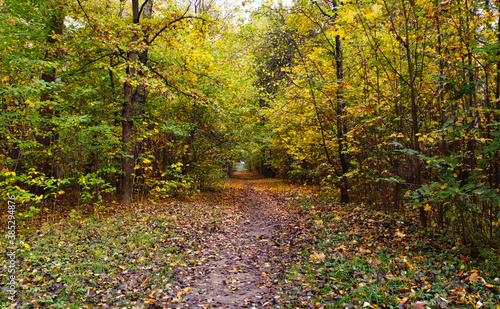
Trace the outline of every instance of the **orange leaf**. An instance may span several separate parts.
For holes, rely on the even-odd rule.
[[[469,281],[474,282],[472,281],[477,281],[482,279],[477,272],[473,272],[468,278]]]
[[[409,297],[404,297],[401,299],[398,298],[398,301],[400,304],[405,303],[409,300]]]

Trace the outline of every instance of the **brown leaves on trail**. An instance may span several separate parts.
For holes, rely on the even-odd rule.
[[[390,217],[380,212],[371,212],[360,208],[348,209],[319,203],[296,210],[295,199],[308,200],[311,196],[304,187],[297,189],[296,197],[283,193],[294,188],[276,181],[250,178],[230,180],[223,190],[188,201],[172,201],[161,204],[137,205],[100,221],[93,222],[84,220],[77,225],[70,224],[43,230],[19,249],[19,275],[22,294],[18,300],[19,306],[41,308],[63,302],[75,303],[80,307],[108,308],[126,306],[154,308],[324,308],[328,305],[335,308],[339,303],[346,308],[436,308],[491,307],[500,294],[500,279],[493,280],[477,269],[470,269],[471,258],[462,254],[450,259],[456,248],[447,243],[420,233],[417,225],[407,218]],[[367,295],[374,295],[367,301]]]
[[[178,268],[175,281],[179,289],[188,286],[191,290],[181,297],[176,305],[180,308],[274,308],[282,304],[281,296],[275,289],[283,276],[284,270],[288,268],[297,253],[294,247],[303,237],[303,230],[292,211],[285,195],[268,191],[262,184],[265,180],[256,179],[245,173],[244,177],[229,180],[222,194],[222,204],[226,215],[218,230],[205,237],[203,248],[190,259],[187,267]]]
[[[20,292],[17,302],[20,307],[46,308],[58,303],[70,304],[74,303],[81,307],[119,307],[127,305],[140,306],[147,303],[151,306],[160,304],[166,305],[172,302],[178,294],[174,287],[170,282],[175,268],[186,264],[184,258],[196,252],[201,247],[203,235],[209,233],[215,229],[214,223],[219,219],[217,204],[200,199],[189,202],[174,202],[161,204],[135,205],[106,218],[102,221],[81,220],[77,224],[71,221],[43,229],[29,240],[30,247],[18,250],[18,273]]]

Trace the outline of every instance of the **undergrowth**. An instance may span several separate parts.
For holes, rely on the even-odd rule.
[[[483,249],[479,256],[473,257],[468,249],[452,242],[443,235],[426,233],[420,229],[416,218],[391,215],[369,209],[363,206],[341,205],[330,204],[329,198],[311,195],[295,194],[298,210],[308,218],[313,243],[305,246],[302,252],[302,260],[293,265],[287,275],[282,288],[288,299],[287,308],[309,307],[316,308],[500,308],[500,259],[497,251]]]
[[[172,299],[177,296],[172,294],[176,283],[172,280],[176,267],[185,267],[189,256],[201,248],[201,238],[212,229],[221,219],[221,214],[212,202],[202,201],[200,202],[173,202],[166,204],[135,205],[129,209],[123,209],[101,220],[96,220],[91,217],[78,218],[74,217],[63,220],[56,224],[46,225],[31,235],[18,234],[16,256],[16,308],[69,308],[102,307],[106,304],[123,307],[131,307],[147,303],[152,299]],[[8,299],[8,292],[4,288],[0,292],[0,307],[5,308],[12,303]],[[10,279],[6,270],[1,272],[0,279],[2,287],[6,286]],[[5,257],[8,250],[3,241],[0,248],[0,254]],[[1,259],[0,266],[3,270],[7,269],[8,259]]]

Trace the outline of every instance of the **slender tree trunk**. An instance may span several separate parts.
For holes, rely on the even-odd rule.
[[[337,92],[337,112],[336,110],[338,148],[339,157],[341,165],[342,173],[340,187],[341,203],[349,203],[349,183],[346,175],[349,171],[349,158],[345,141],[345,135],[347,132],[347,127],[344,121],[345,107],[345,103],[342,89],[343,85],[344,72],[343,67],[343,53],[341,40],[339,35],[335,36],[336,60],[336,75],[339,88]]]
[[[497,54],[497,58],[499,59],[497,63],[496,88],[495,95],[496,106],[495,107],[498,112],[500,109],[500,51],[498,51]],[[499,155],[497,152],[497,157],[494,164],[494,174],[496,189],[500,189],[500,166],[498,156]],[[499,16],[497,23],[497,41],[500,45],[500,18]],[[496,113],[495,120],[496,122],[500,121],[500,116]],[[500,15],[500,7],[499,5],[498,12]]]
[[[48,90],[43,90],[40,100],[43,104],[39,111],[40,115],[42,119],[41,134],[36,136],[37,142],[41,144],[44,149],[47,150],[58,140],[58,135],[52,123],[54,116],[57,116],[53,108],[52,103],[54,100],[53,94]],[[56,4],[60,5],[51,17],[48,27],[47,45],[48,47],[44,57],[44,61],[52,61],[60,58],[60,54],[54,47],[58,40],[53,35],[60,35],[63,33],[64,25],[64,14],[63,12],[64,4]],[[47,156],[42,164],[42,172],[48,177],[53,176],[57,177],[57,173],[53,169],[53,160]],[[52,68],[43,72],[41,77],[44,82],[48,84],[56,82],[56,70]]]
[[[137,116],[143,116],[145,112],[145,106],[147,98],[146,86],[141,82],[137,87]],[[145,68],[148,62],[148,49],[147,47],[138,54],[139,63],[144,67],[138,70],[138,75],[142,78],[147,77],[147,72]],[[137,169],[136,170],[134,166],[135,171],[132,183],[136,183],[135,182],[136,177],[140,177],[138,181],[140,186],[140,192],[146,192],[146,174],[143,168]],[[135,167],[135,162],[139,162],[142,153],[144,148],[144,141],[140,141],[135,143],[134,148],[134,165]],[[153,4],[152,0],[147,0],[142,12],[142,18],[147,19],[151,18]],[[148,46],[149,42],[149,29],[145,29],[143,41],[145,46]]]
[[[404,44],[406,53],[408,68],[408,85],[410,89],[411,112],[412,122],[412,137],[411,141],[413,150],[420,152],[419,135],[419,124],[418,107],[416,89],[416,69],[413,62],[414,60],[411,50],[409,29],[410,25],[410,12],[406,10],[406,5],[403,1],[402,4],[405,20],[405,39]],[[413,182],[416,187],[420,187],[422,183],[421,175],[420,160],[417,156],[413,156],[411,162],[413,169]],[[427,226],[427,214],[424,207],[420,207],[419,212],[421,224],[425,229]]]
[[[122,149],[124,156],[122,159],[122,203],[126,205],[132,203],[133,190],[135,174],[134,175],[135,162],[134,151],[136,147],[133,143],[133,117],[143,113],[144,106],[146,99],[146,88],[143,84],[139,84],[135,89],[131,82],[137,75],[144,77],[146,73],[142,69],[137,72],[136,69],[138,62],[145,66],[147,63],[148,57],[147,48],[141,52],[136,50],[129,51],[127,59],[129,64],[127,70],[127,74],[129,79],[124,85],[124,104],[122,112]],[[153,4],[152,0],[146,0],[139,8],[139,0],[132,0],[133,24],[139,24],[141,9],[142,8],[143,18],[151,18]],[[132,46],[140,39],[136,32],[131,39]],[[149,44],[147,34],[143,39],[146,45]],[[141,145],[137,145],[139,150]]]
[[[344,121],[345,109],[345,104],[343,88],[344,71],[343,64],[343,53],[342,44],[339,34],[335,38],[335,52],[336,76],[338,87],[337,93],[336,120],[336,128],[339,159],[341,164],[340,187],[341,202],[346,204],[350,202],[349,193],[349,183],[346,175],[349,171],[350,165],[350,159],[347,150],[345,138],[347,131],[347,126]],[[339,5],[338,0],[332,0],[332,4],[335,9],[334,18],[335,20],[338,16],[337,9]]]
[[[436,18],[436,23],[438,34],[438,43],[437,48],[438,56],[440,57],[439,62],[439,74],[440,74],[438,86],[439,88],[438,104],[440,112],[440,124],[443,128],[448,119],[447,114],[445,103],[445,92],[443,79],[444,73],[444,67],[445,63],[443,59],[442,50],[442,37],[440,19],[438,15]],[[446,215],[448,208],[444,203],[440,203],[438,211],[438,222],[441,228],[444,228]],[[441,142],[441,152],[442,156],[449,156],[448,143],[444,137]]]
[[[122,149],[123,153],[122,164],[122,203],[126,205],[131,204],[132,200],[133,192],[134,160],[134,148],[132,144],[132,134],[134,110],[137,104],[137,92],[135,91],[131,81],[136,75],[136,70],[135,68],[138,55],[138,51],[132,50],[128,52],[127,59],[129,63],[126,72],[129,80],[124,83],[124,103],[122,113]],[[139,4],[138,0],[132,0],[133,24],[139,24]],[[133,45],[139,40],[138,35],[134,34],[131,41]]]

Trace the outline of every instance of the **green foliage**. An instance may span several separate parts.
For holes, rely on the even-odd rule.
[[[261,8],[252,25],[256,31],[262,33],[255,42],[256,84],[260,89],[257,115],[259,138],[249,161],[254,169],[265,171],[268,166],[280,177],[296,181],[321,184],[325,193],[347,192],[353,201],[366,204],[391,213],[400,212],[417,213],[423,228],[446,230],[468,244],[478,243],[499,247],[500,221],[499,212],[500,168],[498,68],[498,38],[495,25],[498,21],[498,4],[467,1],[454,2],[410,1],[375,1],[356,2],[317,2],[298,1],[291,8],[266,6]],[[338,80],[339,69],[344,71],[343,80]]]
[[[179,162],[176,164],[172,164],[168,170],[162,174],[162,177],[166,177],[169,180],[162,180],[156,181],[150,185],[153,186],[151,193],[153,197],[159,199],[163,199],[171,197],[176,197],[189,196],[197,192],[194,180],[191,176],[182,174],[182,168],[183,164]]]
[[[332,205],[311,197],[303,197],[297,200],[302,213],[310,223],[309,232],[314,241],[308,243],[301,253],[302,260],[292,265],[285,280],[284,287],[290,306],[312,306],[318,303],[326,308],[333,308],[355,306],[376,307],[423,306],[436,307],[444,305],[456,307],[473,307],[480,300],[482,306],[494,308],[498,305],[498,280],[494,278],[498,273],[498,260],[494,251],[482,250],[480,255],[483,260],[471,261],[462,254],[467,254],[465,248],[459,248],[443,239],[422,232],[415,223],[401,217],[394,218],[377,211],[370,211],[364,206],[349,206]]]
[[[242,153],[237,144],[251,122],[249,106],[243,106],[242,102],[253,104],[253,78],[246,69],[251,66],[247,43],[227,20],[214,21],[210,16],[187,16],[180,4],[156,5],[151,19],[141,18],[138,24],[132,24],[129,17],[131,8],[123,3],[62,3],[51,1],[19,2],[8,1],[0,8],[4,17],[0,22],[1,43],[0,110],[0,195],[15,194],[22,203],[50,203],[57,206],[61,198],[74,200],[74,205],[100,205],[104,196],[116,194],[112,188],[121,188],[122,172],[122,158],[129,156],[134,166],[134,192],[138,198],[146,196],[151,188],[160,188],[158,194],[165,196],[190,195],[201,188],[208,188],[225,176],[222,170]],[[125,146],[122,138],[123,104],[123,86],[126,82],[146,90],[133,110],[131,140]],[[123,55],[130,51],[147,52],[148,61],[132,62]],[[171,165],[183,163],[181,172],[173,171]],[[127,154],[123,146],[133,147],[133,155]],[[234,53],[243,61],[234,62]],[[138,40],[131,40],[137,34]]]
[[[108,194],[112,193],[116,190],[112,186],[99,176],[98,173],[88,173],[80,176],[77,181],[80,189],[80,202],[84,204],[90,203],[91,204],[96,204],[98,205],[102,203],[102,195],[107,193]]]

